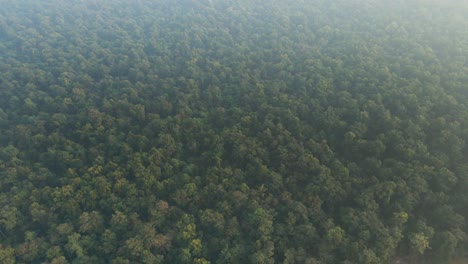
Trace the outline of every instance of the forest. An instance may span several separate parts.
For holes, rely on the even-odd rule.
[[[440,0],[287,0],[84,0],[0,0],[0,263],[55,263],[131,264],[136,263],[222,264],[227,263],[341,264],[468,263],[468,5],[466,1]]]

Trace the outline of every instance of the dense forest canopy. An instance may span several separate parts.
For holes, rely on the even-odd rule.
[[[465,1],[302,0],[147,0],[123,1],[0,0],[0,263],[196,263],[447,263],[468,258],[468,5]]]

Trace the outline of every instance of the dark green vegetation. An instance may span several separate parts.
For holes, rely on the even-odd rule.
[[[468,7],[460,1],[401,1],[365,0],[316,1],[242,0],[116,1],[0,0],[0,263],[368,263],[391,263],[404,258],[412,263],[446,263],[467,253],[468,185]]]

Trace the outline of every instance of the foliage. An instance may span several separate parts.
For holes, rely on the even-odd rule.
[[[458,1],[363,1],[310,1],[180,0],[10,1],[0,0],[0,212],[0,263],[388,263],[404,257],[420,263],[444,263],[453,258],[466,258],[468,205],[468,106],[468,63],[467,5]]]

